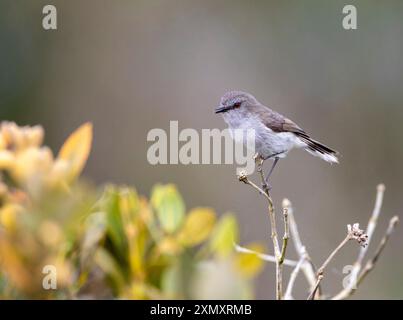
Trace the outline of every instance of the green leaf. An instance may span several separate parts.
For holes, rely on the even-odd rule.
[[[103,209],[106,213],[108,235],[109,235],[113,243],[119,252],[121,258],[126,257],[127,251],[127,241],[123,223],[120,210],[119,192],[116,188],[112,187],[108,187],[106,191],[105,197],[103,201]]]
[[[181,278],[180,269],[178,264],[176,264],[168,268],[166,268],[162,276],[162,280],[161,284],[162,290],[167,297],[170,298],[176,297],[179,293],[181,289]]]
[[[153,188],[151,199],[151,203],[156,212],[161,225],[164,231],[168,233],[172,233],[176,231],[182,224],[184,219],[185,213],[185,206],[181,196],[174,185],[169,184],[167,185],[157,185]]]

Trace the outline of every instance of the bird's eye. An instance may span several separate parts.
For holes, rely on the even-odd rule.
[[[241,102],[238,102],[233,104],[233,108],[239,108],[241,106]]]

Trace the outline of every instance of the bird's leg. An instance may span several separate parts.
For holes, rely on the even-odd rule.
[[[261,177],[262,183],[262,188],[266,194],[267,193],[270,191],[270,190],[265,182],[263,170],[263,164],[265,159],[258,153],[256,153],[254,157],[255,162],[257,165],[257,170]]]
[[[272,166],[265,179],[265,183],[269,186],[269,189],[271,189],[271,187],[268,181],[277,163],[279,159],[279,157],[274,157],[274,160]]]

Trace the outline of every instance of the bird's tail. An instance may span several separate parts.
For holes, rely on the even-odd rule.
[[[314,140],[309,137],[300,137],[302,136],[298,137],[306,144],[305,150],[315,156],[319,157],[328,162],[333,163],[338,163],[338,157],[337,159],[338,152],[317,141]]]

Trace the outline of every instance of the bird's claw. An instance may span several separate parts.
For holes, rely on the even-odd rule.
[[[258,163],[258,166],[261,166],[263,164],[263,160],[264,160],[260,154],[258,153],[256,153],[253,157],[254,160],[257,165]]]

